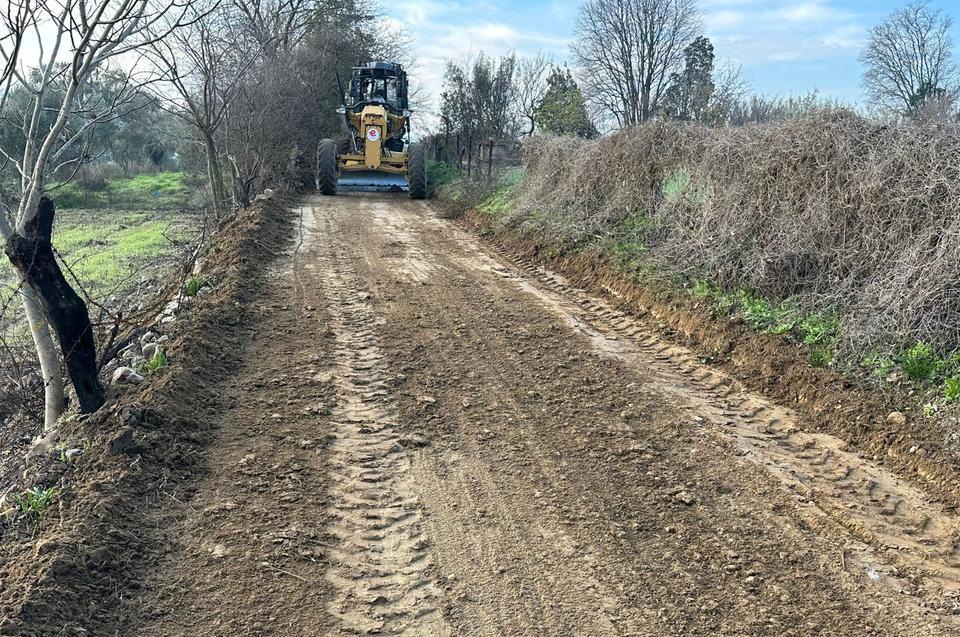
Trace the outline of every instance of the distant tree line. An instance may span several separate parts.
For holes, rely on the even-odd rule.
[[[598,129],[622,128],[660,117],[715,126],[730,126],[776,121],[816,110],[850,108],[816,93],[793,97],[773,97],[751,93],[737,65],[717,63],[713,44],[704,34],[696,0],[587,0],[579,10],[571,52],[574,69],[555,65],[542,55],[526,57],[511,54],[498,59],[481,54],[470,60],[448,63],[441,103],[441,134],[454,134],[468,147],[481,139],[525,137],[538,132],[587,137],[598,136]],[[960,78],[953,60],[952,18],[926,0],[917,0],[894,12],[872,29],[860,58],[864,66],[863,88],[876,115],[925,119],[957,119]]]

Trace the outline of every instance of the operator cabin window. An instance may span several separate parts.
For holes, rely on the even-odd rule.
[[[394,109],[398,109],[399,103],[397,93],[397,82],[394,80],[387,82],[386,89],[387,89],[386,98],[387,101]]]

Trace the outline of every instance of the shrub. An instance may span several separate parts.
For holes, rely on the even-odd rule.
[[[624,220],[643,210],[642,224],[630,224],[628,240],[645,246],[645,258],[665,281],[678,274],[709,272],[711,281],[724,290],[747,289],[776,306],[789,298],[800,316],[824,314],[822,324],[797,327],[814,341],[823,342],[833,320],[844,328],[835,345],[838,356],[857,362],[865,350],[894,351],[906,338],[926,343],[939,352],[960,348],[960,287],[955,284],[956,255],[960,253],[960,164],[952,160],[960,151],[960,124],[878,123],[844,110],[826,109],[780,122],[744,127],[711,128],[659,120],[592,140],[536,136],[524,144],[525,183],[502,223],[536,235],[544,241],[574,245],[599,238],[621,240]],[[767,308],[753,307],[746,314],[765,324]]]

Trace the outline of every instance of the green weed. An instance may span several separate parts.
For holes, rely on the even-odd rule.
[[[452,165],[445,162],[429,161],[427,164],[427,181],[431,189],[436,189],[451,183],[457,179],[459,174],[456,168]]]
[[[498,189],[490,196],[480,203],[477,207],[479,211],[495,219],[500,216],[508,212],[512,209],[516,191],[516,187],[512,185],[508,185]]]
[[[901,353],[896,360],[908,378],[917,381],[929,381],[934,379],[941,365],[941,359],[928,345],[922,342],[918,342],[912,347]]]
[[[865,368],[878,380],[884,381],[889,377],[895,366],[894,360],[888,356],[877,354],[871,354],[864,358],[861,364]]]
[[[949,402],[957,401],[960,397],[960,376],[954,376],[947,379],[944,384],[943,391],[944,398]]]
[[[185,292],[188,297],[196,297],[200,290],[210,285],[206,279],[199,277],[191,277],[187,282],[185,288]]]
[[[706,299],[712,297],[716,292],[712,285],[707,280],[701,279],[697,279],[689,289],[690,296],[697,299]]]
[[[668,175],[664,180],[661,186],[661,193],[666,201],[672,203],[677,201],[689,187],[691,182],[691,173],[686,169],[680,168]]]
[[[643,243],[635,241],[619,241],[613,245],[611,250],[614,258],[618,266],[625,271],[634,271],[642,267],[647,250],[647,248]]]
[[[154,356],[149,360],[142,363],[141,366],[142,372],[147,374],[154,373],[168,365],[169,363],[167,356],[162,350],[158,350]]]
[[[789,302],[775,304],[765,299],[756,297],[742,290],[738,295],[739,314],[748,325],[761,332],[773,334],[787,334],[793,331],[798,322],[798,313],[795,307]]]
[[[831,366],[834,360],[836,353],[834,347],[824,346],[818,346],[811,349],[809,356],[810,363],[816,367],[825,368]]]
[[[23,516],[34,520],[38,520],[43,517],[48,510],[53,500],[57,493],[57,489],[53,487],[48,488],[34,487],[21,494],[13,496],[13,502]]]

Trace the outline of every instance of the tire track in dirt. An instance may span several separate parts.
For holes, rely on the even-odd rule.
[[[333,379],[338,400],[331,416],[335,438],[330,447],[329,469],[332,521],[327,531],[336,538],[336,544],[330,551],[331,565],[326,577],[335,589],[327,610],[339,621],[341,632],[353,634],[450,635],[437,601],[440,592],[433,581],[429,543],[422,530],[422,508],[407,478],[411,463],[396,430],[396,410],[388,392],[386,364],[376,336],[376,317],[342,243],[326,239],[318,245],[320,276],[324,279],[335,342]],[[322,237],[335,238],[330,219],[326,217]]]
[[[457,442],[458,451],[445,451],[429,447],[415,454],[410,476],[431,514],[427,521],[436,560],[444,567],[445,609],[458,635],[634,635],[648,622],[623,599],[621,592],[601,582],[594,574],[596,563],[563,529],[563,523],[534,502],[526,502],[520,512],[505,494],[496,469],[483,461],[483,443],[467,439]],[[360,278],[380,279],[383,275],[409,291],[425,308],[450,299],[440,294],[445,282],[474,273],[449,260],[446,240],[440,244],[414,219],[428,222],[433,209],[412,203],[419,215],[412,218],[406,206],[384,206],[387,201],[364,197],[351,200],[352,215],[337,214],[335,228],[327,234],[351,237],[351,250],[366,267]],[[499,411],[508,420],[523,412],[528,389],[513,387],[517,395],[498,393]],[[509,387],[513,382],[498,365],[472,358],[463,361]],[[475,307],[473,303],[433,309],[438,315],[451,310],[469,322],[491,308]],[[529,451],[537,456],[537,466],[555,481],[561,480],[536,448]],[[431,437],[430,426],[411,421],[408,413],[404,428],[423,429]],[[489,342],[490,350],[504,356],[509,343]],[[421,407],[432,404],[433,397],[419,396]],[[363,231],[354,233],[355,218],[362,219]]]
[[[960,600],[960,519],[885,468],[850,451],[842,440],[830,435],[804,432],[795,413],[752,393],[734,379],[700,362],[690,350],[657,339],[642,322],[573,286],[562,277],[524,259],[514,256],[500,243],[499,248],[514,268],[505,268],[481,256],[485,266],[539,298],[590,339],[599,350],[652,372],[660,390],[695,408],[718,433],[731,439],[740,453],[770,472],[807,503],[805,519],[815,527],[841,530],[866,546],[850,554],[850,564],[858,563],[871,579],[887,579],[894,588],[906,588],[903,575],[914,584],[953,600]]]

